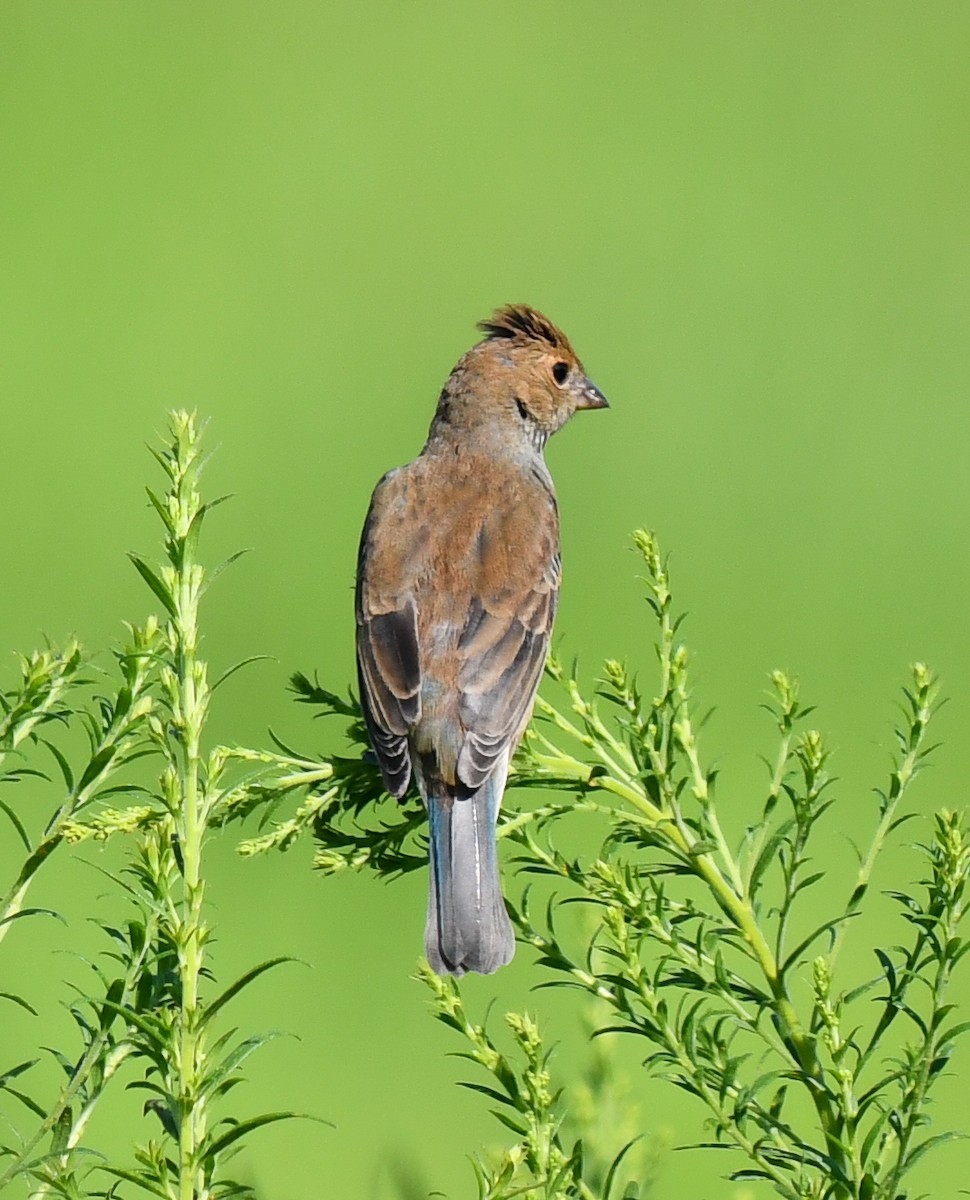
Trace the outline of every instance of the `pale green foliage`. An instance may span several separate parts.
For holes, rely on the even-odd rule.
[[[139,790],[135,784],[123,781],[127,767],[150,751],[148,724],[153,705],[150,689],[159,629],[151,619],[143,628],[131,627],[129,644],[115,656],[119,679],[114,683],[85,660],[75,643],[59,654],[51,649],[22,660],[21,679],[0,698],[6,716],[0,726],[0,783],[43,781],[48,776],[35,764],[43,756],[56,770],[55,798],[46,815],[17,811],[9,801],[0,803],[23,845],[24,859],[5,889],[0,920],[0,938],[11,929],[12,923],[48,911],[26,905],[28,894],[94,801]],[[150,957],[150,919],[107,930],[113,945],[104,968],[95,965],[95,990],[69,1003],[81,1044],[72,1055],[50,1050],[63,1072],[64,1083],[55,1096],[42,1104],[28,1092],[28,1072],[40,1059],[29,1059],[3,1071],[0,1087],[29,1113],[30,1125],[18,1122],[19,1137],[7,1144],[0,1168],[0,1190],[24,1175],[36,1180],[34,1195],[76,1195],[75,1156],[85,1130],[103,1091],[133,1049],[122,1022],[114,1020],[119,1009],[131,1004]],[[70,726],[80,726],[86,735],[87,749],[72,765],[57,742]],[[4,997],[29,1008],[29,1000],[19,990]]]
[[[482,1156],[474,1162],[480,1200],[525,1195],[551,1200],[563,1197],[636,1200],[644,1194],[643,1183],[629,1177],[630,1166],[637,1162],[644,1176],[649,1176],[641,1154],[630,1155],[644,1135],[636,1131],[610,1161],[597,1161],[596,1153],[602,1145],[601,1118],[607,1118],[608,1137],[615,1142],[618,1130],[639,1115],[627,1096],[628,1109],[621,1114],[613,1110],[619,1079],[611,1076],[617,1065],[600,1053],[596,1066],[608,1070],[592,1071],[576,1088],[568,1114],[563,1107],[563,1089],[555,1084],[550,1066],[551,1052],[545,1047],[536,1019],[527,1013],[507,1012],[505,1018],[515,1052],[512,1056],[502,1052],[485,1027],[469,1020],[456,980],[439,978],[423,963],[417,976],[431,990],[437,1019],[459,1032],[472,1047],[459,1055],[481,1068],[492,1080],[488,1083],[477,1080],[463,1084],[499,1107],[491,1109],[495,1117],[519,1139],[499,1156]],[[595,1177],[595,1191],[586,1181]]]
[[[694,1096],[708,1132],[700,1145],[719,1151],[730,1175],[792,1200],[906,1200],[911,1168],[951,1131],[928,1132],[930,1094],[968,1025],[953,1014],[948,987],[967,946],[961,933],[970,851],[961,817],[941,810],[924,839],[922,880],[889,893],[902,918],[898,945],[865,947],[865,912],[880,854],[894,830],[911,816],[907,792],[925,758],[937,683],[922,664],[913,668],[892,766],[852,879],[826,878],[826,895],[845,898],[822,912],[812,854],[833,798],[826,746],[789,675],[774,673],[769,706],[779,736],[764,795],[746,811],[749,826],[737,846],[721,827],[712,771],[702,756],[689,684],[689,656],[679,633],[666,566],[652,534],[634,535],[657,632],[658,674],[647,691],[623,664],[609,660],[592,695],[556,657],[548,662],[548,688],[516,758],[510,784],[538,790],[535,806],[516,805],[499,826],[514,870],[506,870],[510,912],[541,983],[572,988],[595,1044],[584,1079],[557,1080],[556,1063],[535,1016],[514,1011],[488,1029],[468,1016],[459,984],[420,969],[435,1015],[457,1033],[476,1075],[465,1084],[486,1098],[512,1142],[473,1161],[481,1199],[628,1200],[648,1194],[655,1154],[617,1059],[626,1038],[640,1047],[637,1062]],[[0,1069],[0,1095],[23,1112],[0,1146],[0,1189],[29,1180],[32,1197],[155,1196],[170,1200],[212,1200],[247,1193],[225,1166],[249,1132],[288,1113],[239,1116],[225,1102],[249,1056],[272,1035],[217,1031],[226,1004],[281,959],[260,963],[228,986],[213,977],[205,880],[207,836],[232,823],[259,816],[261,826],[238,847],[244,856],[289,849],[304,834],[316,839],[315,863],[326,875],[349,869],[391,877],[426,865],[424,812],[413,792],[401,804],[384,794],[357,705],[299,674],[291,681],[299,702],[346,720],[351,752],[325,761],[280,744],[270,749],[204,746],[212,690],[200,652],[200,601],[210,579],[197,557],[200,529],[211,507],[199,492],[199,434],[193,416],[175,413],[169,445],[157,454],[167,490],[148,495],[165,531],[162,564],[131,556],[162,614],[130,629],[107,674],[72,645],[23,658],[15,681],[0,691],[0,785],[0,807],[24,852],[0,899],[0,937],[48,911],[26,903],[49,863],[74,847],[114,839],[126,856],[115,883],[118,915],[103,925],[108,950],[91,965],[91,984],[69,1004],[79,1039],[72,1051],[50,1050],[64,1075],[57,1094],[40,1097],[28,1088],[34,1056]],[[122,1079],[140,1100],[132,1122],[142,1124],[132,1163],[104,1163],[85,1149],[91,1117],[105,1091]],[[848,989],[839,960],[850,941],[855,966],[871,954],[872,978]],[[11,800],[44,790],[55,792],[44,814]],[[22,988],[0,993],[0,1000],[31,1009]],[[564,914],[578,900],[589,918],[581,928]],[[560,845],[594,846],[570,857]],[[567,836],[580,820],[583,838]]]
[[[222,1098],[237,1084],[242,1063],[272,1035],[237,1036],[214,1029],[220,1012],[239,991],[283,959],[256,965],[228,987],[208,983],[204,850],[207,832],[230,803],[226,767],[235,760],[218,748],[206,753],[202,745],[212,691],[205,662],[199,657],[199,606],[209,579],[196,554],[204,516],[215,505],[201,500],[199,431],[194,416],[180,411],[172,416],[171,443],[155,455],[166,476],[166,492],[148,495],[164,527],[165,560],[159,567],[133,554],[135,566],[164,611],[131,631],[128,645],[115,656],[120,681],[104,692],[105,681],[73,644],[61,653],[49,650],[22,660],[19,683],[0,695],[0,782],[46,778],[35,764],[42,752],[52,758],[60,778],[59,796],[39,835],[29,832],[38,820],[0,801],[24,847],[25,859],[6,892],[0,917],[0,938],[15,921],[41,912],[25,905],[26,894],[55,852],[65,845],[121,837],[128,858],[116,882],[119,916],[103,926],[111,948],[92,965],[96,986],[69,1005],[81,1038],[79,1052],[51,1051],[66,1077],[58,1095],[43,1101],[25,1091],[22,1079],[38,1059],[27,1060],[0,1074],[0,1088],[27,1110],[34,1126],[6,1143],[0,1163],[0,1190],[20,1179],[33,1181],[32,1197],[121,1196],[120,1188],[172,1200],[208,1200],[251,1193],[226,1174],[225,1165],[249,1131],[293,1114],[273,1113],[241,1118],[223,1109]],[[90,1117],[105,1091],[123,1072],[128,1087],[149,1093],[137,1118],[145,1132],[131,1165],[106,1163],[83,1148]],[[76,724],[87,733],[88,753],[75,763],[57,738]],[[132,794],[138,802],[118,808],[118,797]],[[4,998],[30,1007],[25,997],[10,993]]]
[[[923,853],[928,865],[923,883],[895,894],[910,940],[890,950],[870,946],[873,977],[850,990],[839,988],[837,962],[852,918],[861,912],[886,838],[910,815],[899,808],[927,753],[925,739],[937,684],[925,665],[914,666],[897,735],[898,749],[854,878],[843,882],[845,901],[823,914],[807,896],[823,875],[811,867],[811,851],[831,800],[825,739],[808,727],[796,680],[774,672],[769,709],[778,728],[778,746],[764,796],[736,850],[724,834],[715,802],[715,772],[703,763],[689,688],[689,657],[674,614],[667,567],[651,533],[634,535],[656,624],[659,673],[648,694],[620,662],[608,661],[594,696],[553,656],[546,671],[563,702],[542,698],[513,766],[511,785],[543,789],[539,805],[505,816],[499,834],[514,845],[513,861],[525,878],[546,877],[557,886],[552,899],[537,908],[528,887],[509,903],[522,942],[533,950],[545,982],[577,988],[603,1014],[595,1032],[623,1034],[644,1040],[646,1067],[696,1097],[706,1115],[709,1148],[733,1153],[730,1178],[765,1184],[789,1200],[903,1200],[910,1169],[951,1131],[927,1136],[929,1094],[966,1026],[952,1019],[946,986],[966,947],[959,931],[969,864],[960,817],[941,811]],[[509,1014],[524,1065],[514,1069],[464,1012],[458,987],[425,973],[439,1015],[471,1044],[470,1058],[497,1078],[498,1088],[469,1083],[509,1108],[495,1111],[520,1139],[496,1168],[478,1166],[481,1195],[607,1196],[616,1176],[592,1193],[582,1145],[563,1141],[563,1093],[528,1086],[550,1066],[535,1026],[523,1041],[524,1015]],[[422,810],[413,794],[401,805],[387,798],[365,752],[363,760],[335,760],[315,815],[305,802],[296,818],[279,826],[288,842],[314,819],[318,862],[329,872],[350,867],[392,876],[423,862]],[[564,824],[590,815],[605,821],[606,835],[597,853],[568,858],[557,847]],[[350,738],[363,749],[367,742],[355,708],[299,675],[293,683],[302,700],[351,718]],[[560,931],[563,905],[579,898],[598,913],[593,934],[580,944]],[[288,750],[260,781],[256,804],[277,797],[295,752]],[[839,880],[827,879],[828,895],[838,895]],[[808,971],[815,991],[797,985]]]

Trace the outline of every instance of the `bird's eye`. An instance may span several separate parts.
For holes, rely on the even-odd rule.
[[[570,368],[566,362],[562,361],[557,361],[552,368],[552,373],[555,380],[558,385],[563,385],[568,377]]]

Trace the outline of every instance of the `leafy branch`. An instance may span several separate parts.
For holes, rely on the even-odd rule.
[[[695,1097],[703,1105],[712,1137],[700,1145],[733,1150],[745,1160],[730,1175],[735,1180],[763,1181],[788,1200],[904,1200],[903,1182],[925,1153],[952,1135],[922,1137],[931,1089],[967,1024],[948,1022],[948,986],[965,947],[958,932],[968,868],[960,818],[939,813],[934,840],[921,851],[931,868],[920,890],[893,893],[914,936],[894,951],[872,948],[878,972],[861,987],[838,991],[836,967],[853,921],[864,909],[880,855],[896,829],[916,815],[903,806],[929,751],[925,737],[936,706],[937,681],[922,663],[913,668],[889,775],[870,840],[844,903],[823,915],[808,897],[824,876],[811,865],[826,815],[834,804],[825,739],[805,724],[813,709],[802,704],[796,679],[775,671],[768,708],[780,736],[763,801],[735,851],[723,830],[715,798],[716,772],[701,757],[689,678],[689,657],[674,610],[668,569],[654,537],[640,530],[634,538],[657,631],[658,676],[650,695],[618,661],[609,660],[592,697],[555,656],[546,673],[563,698],[559,705],[542,696],[514,763],[511,786],[542,789],[546,800],[502,819],[499,833],[514,846],[513,861],[526,881],[546,878],[563,891],[537,907],[531,883],[511,907],[522,943],[531,946],[552,983],[578,988],[609,1010],[598,1032],[631,1034],[650,1043],[645,1065]],[[297,813],[245,852],[287,846],[312,827],[324,869],[370,869],[387,876],[412,868],[423,851],[422,815],[413,796],[400,807],[382,793],[355,707],[300,676],[296,685],[303,701],[349,720],[348,736],[359,757],[323,760],[290,752],[266,755],[259,783],[237,810],[272,812],[296,783],[293,769],[322,773]],[[588,813],[607,821],[607,833],[597,855],[570,858],[557,849],[557,830]],[[594,932],[580,948],[560,930],[564,905],[582,899],[599,914]],[[458,1004],[451,983],[437,1003]],[[815,983],[808,998],[800,982],[807,970]],[[896,1036],[901,1017],[914,1033]]]
[[[29,1112],[34,1124],[1,1148],[0,1190],[20,1179],[32,1180],[34,1197],[116,1196],[122,1183],[164,1200],[209,1200],[252,1193],[226,1173],[225,1166],[253,1130],[297,1114],[276,1111],[242,1118],[220,1112],[249,1055],[277,1035],[216,1032],[222,1011],[243,989],[286,960],[279,956],[251,968],[228,986],[214,987],[205,879],[206,845],[235,791],[228,772],[239,760],[221,748],[206,750],[204,740],[213,688],[200,650],[200,605],[211,578],[197,555],[202,522],[219,501],[203,501],[199,486],[202,464],[200,432],[193,414],[172,413],[170,444],[154,454],[167,478],[164,494],[147,493],[164,527],[164,562],[158,566],[135,554],[130,558],[164,613],[130,629],[128,644],[114,656],[121,682],[105,689],[102,674],[73,643],[61,654],[51,649],[21,660],[20,682],[0,693],[0,783],[52,782],[34,762],[39,752],[53,759],[61,795],[38,835],[36,815],[2,801],[0,806],[18,834],[25,856],[0,903],[0,938],[19,920],[47,910],[25,907],[25,894],[60,847],[118,838],[126,857],[119,873],[107,874],[124,915],[99,922],[111,948],[90,963],[97,985],[79,990],[69,1009],[81,1039],[79,1054],[50,1049],[66,1079],[54,1098],[42,1104],[21,1082],[39,1059],[29,1059],[0,1073],[0,1090]],[[133,1166],[110,1164],[84,1146],[92,1114],[103,1096],[123,1076],[131,1088],[149,1095],[138,1118],[156,1132],[135,1149]],[[86,734],[87,750],[77,765],[75,753],[54,735],[79,728]],[[92,1174],[114,1176],[108,1190],[90,1191]],[[26,998],[11,991],[4,998],[34,1012]]]
[[[514,762],[509,784],[530,801],[503,816],[499,831],[523,886],[508,888],[512,920],[547,984],[578,991],[599,1049],[636,1037],[644,1067],[693,1096],[707,1125],[701,1147],[730,1156],[732,1179],[766,1185],[786,1200],[906,1200],[914,1167],[956,1133],[929,1129],[933,1092],[969,1025],[954,1012],[950,985],[967,948],[962,934],[970,851],[962,817],[942,809],[916,851],[923,866],[918,883],[887,892],[901,919],[897,944],[867,946],[865,936],[882,854],[903,825],[915,819],[909,792],[930,751],[926,736],[936,708],[936,678],[918,663],[905,690],[896,748],[858,866],[846,881],[825,873],[827,895],[845,898],[823,910],[819,847],[839,802],[829,771],[830,753],[792,677],[775,671],[767,707],[779,734],[764,793],[748,807],[748,826],[736,847],[720,821],[717,774],[702,755],[686,650],[665,561],[652,534],[634,535],[656,633],[657,673],[648,689],[620,662],[609,660],[592,694],[556,656],[547,663],[547,687]],[[35,1057],[0,1070],[0,1093],[29,1114],[30,1124],[0,1147],[0,1189],[28,1178],[37,1197],[115,1196],[123,1185],[166,1200],[207,1200],[248,1194],[225,1168],[249,1132],[292,1113],[228,1116],[225,1103],[250,1055],[275,1035],[217,1032],[223,1011],[241,991],[285,960],[273,957],[229,984],[215,984],[205,879],[208,841],[217,830],[245,821],[255,824],[238,847],[244,856],[283,851],[312,836],[317,867],[327,875],[350,869],[391,879],[426,863],[425,814],[416,793],[399,802],[385,795],[356,704],[299,673],[291,681],[298,702],[347,725],[347,753],[324,756],[274,741],[266,750],[204,743],[215,685],[201,654],[201,604],[211,579],[197,554],[203,522],[218,502],[202,499],[200,433],[193,415],[175,413],[169,444],[156,454],[167,488],[148,497],[164,528],[164,561],[131,558],[163,614],[130,628],[111,672],[101,672],[74,643],[19,659],[17,679],[0,690],[0,803],[23,853],[0,895],[0,939],[48,910],[26,899],[62,848],[118,838],[126,858],[113,883],[127,915],[101,922],[110,949],[92,964],[95,980],[68,1005],[81,1043],[74,1053],[51,1049],[64,1081],[45,1104],[27,1088]],[[465,1056],[481,1074],[465,1085],[487,1098],[514,1143],[476,1166],[479,1196],[632,1200],[650,1187],[637,1129],[594,1130],[575,1115],[575,1090],[554,1082],[553,1059],[535,1018],[509,1012],[501,1038],[468,1016],[460,986],[421,969],[436,1015],[466,1042]],[[106,1164],[85,1147],[94,1108],[119,1078],[147,1097],[140,1118],[151,1122],[131,1165]],[[841,983],[847,946],[856,965],[871,954],[872,975],[852,988]],[[50,787],[56,797],[44,814],[29,804]],[[0,998],[32,1013],[29,999],[11,990]],[[567,915],[577,901],[591,918],[582,927]],[[107,1190],[89,1190],[102,1171],[114,1177]]]
[[[599,1192],[594,1192],[585,1181],[590,1166],[582,1136],[566,1140],[570,1124],[560,1088],[555,1087],[550,1067],[551,1051],[546,1049],[536,1020],[527,1013],[509,1012],[504,1017],[515,1049],[512,1055],[502,1052],[484,1025],[477,1025],[468,1017],[457,981],[438,977],[424,964],[416,977],[431,990],[435,1017],[462,1035],[471,1048],[458,1055],[482,1069],[491,1082],[467,1081],[461,1085],[484,1096],[496,1106],[492,1114],[519,1139],[494,1162],[479,1157],[474,1164],[480,1200],[499,1200],[504,1197],[526,1196],[551,1200],[608,1200],[617,1197],[625,1161],[640,1137],[632,1137],[606,1165]],[[624,1200],[636,1200],[642,1194],[636,1180],[628,1180],[623,1192]],[[608,1103],[608,1090],[599,1083],[597,1099]]]

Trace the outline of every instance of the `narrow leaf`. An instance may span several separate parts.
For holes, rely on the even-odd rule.
[[[332,1122],[326,1121],[308,1114],[292,1112],[275,1112],[247,1119],[234,1125],[226,1132],[208,1143],[204,1152],[205,1156],[210,1162],[241,1138],[258,1128],[278,1121],[293,1119],[301,1119],[312,1120],[318,1123],[334,1127]]]
[[[150,487],[145,489],[151,503],[160,517],[168,532],[173,535],[175,531],[171,517],[166,506],[160,501]]]
[[[506,1095],[504,1095],[495,1089],[483,1084],[463,1081],[459,1081],[458,1086],[475,1091],[487,1096],[497,1102],[507,1106],[515,1108],[515,1102]]]
[[[35,1016],[38,1015],[37,1010],[32,1007],[25,999],[13,993],[0,991],[0,999],[6,999],[17,1004]]]
[[[639,1134],[625,1144],[614,1158],[609,1168],[604,1184],[603,1192],[604,1200],[609,1200],[614,1180],[621,1164],[623,1160],[634,1145],[642,1139],[643,1135]]]
[[[169,615],[174,618],[176,614],[176,608],[173,597],[160,578],[143,559],[129,551],[129,557],[143,579],[162,604]]]
[[[17,1089],[7,1086],[2,1089],[17,1099],[23,1104],[36,1116],[43,1120],[47,1118],[48,1114],[47,1110],[42,1107],[29,1096]]]
[[[247,972],[232,984],[210,1005],[206,1009],[199,1023],[199,1028],[204,1028],[218,1012],[224,1006],[255,979],[267,971],[285,962],[299,961],[289,956],[280,956],[261,963]]]
[[[117,1178],[130,1183],[142,1189],[152,1195],[160,1197],[164,1200],[170,1195],[167,1189],[154,1181],[147,1175],[143,1173],[138,1173],[121,1168],[105,1165],[101,1169]]]
[[[249,547],[236,552],[230,556],[208,572],[207,586],[211,584],[221,573],[243,556],[251,551]]]
[[[28,907],[0,918],[0,925],[6,924],[27,917],[37,915],[47,915],[55,918],[65,924],[64,918],[60,914],[53,910],[39,907]]]
[[[65,756],[55,744],[46,739],[42,739],[44,744],[50,752],[57,762],[66,786],[68,792],[73,792],[75,787],[73,773],[69,764]]]
[[[33,849],[28,835],[25,828],[14,810],[4,801],[0,799],[0,810],[6,815],[13,825],[28,854],[32,853]]]
[[[255,662],[262,661],[277,661],[271,655],[259,654],[250,656],[238,662],[222,673],[219,677],[212,685],[210,692],[215,692],[216,689],[238,671]]]

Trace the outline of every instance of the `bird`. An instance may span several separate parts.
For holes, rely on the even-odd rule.
[[[387,794],[402,799],[413,775],[428,815],[430,874],[424,948],[428,964],[438,975],[490,974],[513,959],[516,942],[499,881],[496,828],[511,758],[528,725],[548,650],[562,577],[556,492],[544,458],[545,443],[576,411],[609,408],[606,398],[587,376],[567,337],[544,314],[526,304],[509,304],[478,324],[484,337],[461,357],[444,383],[424,447],[415,460],[384,475],[373,492],[360,541],[356,583],[356,649],[362,713]]]

